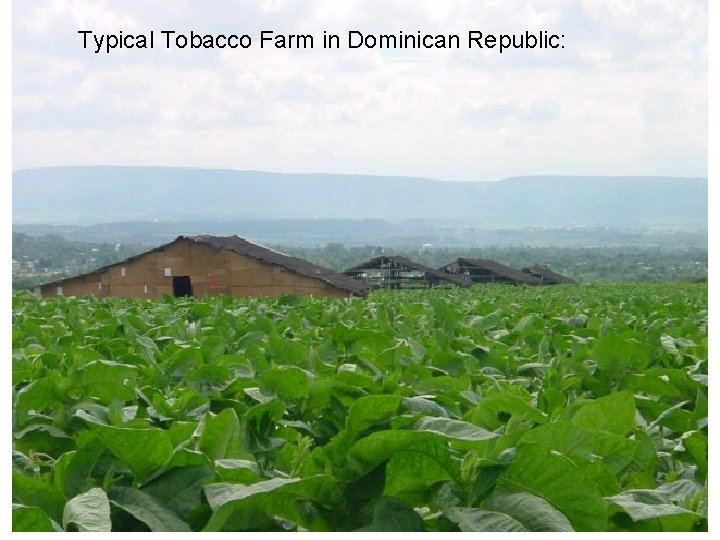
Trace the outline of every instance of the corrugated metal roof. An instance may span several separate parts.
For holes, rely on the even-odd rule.
[[[459,277],[440,271],[431,268],[423,265],[403,256],[380,256],[371,259],[368,261],[347,269],[342,273],[347,274],[356,273],[366,269],[378,269],[387,268],[389,263],[397,267],[418,271],[436,279],[453,283],[460,286],[466,286],[469,284]]]
[[[523,272],[536,276],[540,276],[546,282],[551,282],[559,284],[570,284],[577,283],[576,281],[563,275],[553,271],[548,266],[537,264],[531,267],[523,268]]]
[[[529,274],[517,270],[493,260],[487,259],[472,259],[460,257],[455,262],[461,267],[470,269],[475,268],[480,269],[519,283],[525,284],[538,285],[542,284],[541,280]],[[443,270],[455,263],[450,263],[444,266],[439,270]]]

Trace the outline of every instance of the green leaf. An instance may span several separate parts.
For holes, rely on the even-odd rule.
[[[605,497],[607,502],[618,507],[631,518],[633,522],[641,522],[649,520],[659,520],[661,530],[676,531],[691,531],[695,523],[703,518],[694,512],[672,503],[671,498],[665,491],[657,490],[629,490],[612,497]]]
[[[133,387],[137,372],[136,366],[105,360],[97,360],[87,364],[75,372],[72,379],[74,389],[78,390],[81,395],[98,398],[102,404],[107,405],[114,399],[125,401],[134,399],[135,395]]]
[[[570,532],[574,530],[566,516],[542,498],[527,492],[514,492],[501,489],[494,492],[484,509],[452,507],[447,513],[447,517],[458,525],[463,532],[522,532],[529,531],[534,532],[543,531]]]
[[[307,397],[311,376],[308,372],[300,368],[293,366],[280,366],[263,372],[259,379],[261,390],[266,393],[273,392],[280,398],[284,400],[296,400]]]
[[[406,397],[402,399],[402,406],[411,413],[426,415],[431,416],[448,417],[448,411],[430,399],[422,396],[416,396],[414,397]]]
[[[52,520],[39,508],[13,504],[12,511],[12,532],[55,532],[62,531],[58,524]]]
[[[446,513],[446,517],[451,521],[457,524],[462,532],[528,532],[521,522],[504,513],[478,508],[452,507]]]
[[[496,429],[508,422],[499,418],[502,413],[506,413],[520,420],[531,420],[541,424],[547,422],[547,415],[529,404],[520,397],[512,394],[492,394],[482,398],[465,416],[464,419],[476,425],[484,427],[488,429]]]
[[[162,501],[164,505],[177,514],[183,519],[187,520],[192,512],[200,505],[203,487],[213,476],[213,465],[208,463],[204,465],[179,467],[171,469],[150,482],[143,487],[142,491]]]
[[[708,471],[708,437],[701,431],[695,431],[689,433],[687,437],[683,438],[683,445],[697,466],[699,471],[703,477],[707,477]]]
[[[590,460],[593,452],[594,434],[573,423],[558,421],[539,426],[524,433],[518,443],[537,443],[549,449],[559,452],[572,459]]]
[[[12,499],[29,507],[37,507],[44,511],[51,519],[57,522],[61,522],[65,503],[65,499],[59,490],[53,486],[39,478],[25,475],[14,469],[12,471]]]
[[[93,421],[87,422],[92,430],[103,442],[134,474],[138,482],[145,482],[155,473],[166,465],[173,456],[173,446],[168,435],[164,430],[156,429],[122,428],[103,425]]]
[[[248,460],[228,459],[223,459],[215,461],[215,470],[219,478],[222,482],[226,482],[248,484],[254,483],[261,480],[261,472],[256,463]]]
[[[495,491],[486,504],[487,509],[503,513],[514,518],[528,531],[546,531],[571,532],[573,529],[567,517],[543,498],[537,496],[527,492],[512,492],[500,489]]]
[[[206,498],[214,512],[204,531],[236,530],[257,530],[258,524],[268,523],[274,515],[314,530],[328,530],[327,524],[315,503],[321,507],[330,507],[339,497],[335,480],[327,476],[321,475],[303,479],[293,478],[276,478],[246,486],[226,483],[210,484],[205,487]]]
[[[451,458],[446,439],[433,432],[388,430],[373,433],[355,443],[347,453],[347,461],[356,478],[363,476],[380,464],[389,459],[400,452],[407,451],[422,453],[434,460],[441,467],[454,479],[460,479],[459,464]]]
[[[228,408],[221,411],[217,416],[209,412],[205,414],[202,421],[203,427],[198,443],[198,448],[206,454],[213,460],[219,459],[240,457],[243,453],[243,448],[240,425],[237,415],[233,409]]]
[[[56,384],[54,378],[48,377],[44,377],[32,382],[18,391],[15,402],[15,419],[19,426],[22,426],[28,418],[28,413],[32,410],[39,412],[46,410],[60,403],[55,396]]]
[[[396,499],[386,497],[382,497],[373,506],[372,522],[367,526],[360,529],[358,531],[379,532],[410,532],[414,531],[421,532],[425,531],[424,523],[421,517],[414,509],[404,502]]]
[[[635,402],[632,392],[624,391],[611,394],[586,403],[580,407],[573,418],[573,422],[590,431],[608,431],[620,435],[624,435],[635,427]]]
[[[63,513],[63,529],[68,530],[68,525],[72,524],[76,526],[79,532],[111,532],[110,506],[107,495],[105,491],[99,488],[95,488],[78,495],[66,503]]]
[[[393,395],[372,395],[359,398],[350,406],[347,417],[347,431],[354,437],[360,435],[364,432],[374,427],[386,425],[397,413],[399,407],[402,400],[401,396]]]
[[[414,424],[414,429],[418,431],[435,433],[454,440],[475,442],[498,438],[499,434],[487,431],[468,422],[446,418],[424,417]]]
[[[604,501],[591,480],[583,470],[568,458],[538,444],[520,444],[515,457],[506,472],[501,475],[498,481],[498,486],[507,488],[511,491],[525,491],[543,498],[567,517],[575,530],[582,531],[604,531],[607,524]]]
[[[441,466],[434,458],[423,453],[411,450],[406,452],[401,451],[393,455],[388,462],[386,468],[386,478],[384,494],[404,501],[414,506],[423,506],[431,503],[433,491],[438,484],[452,480],[450,473],[446,470],[446,466]]]
[[[101,440],[96,437],[92,437],[72,455],[69,463],[64,471],[62,487],[64,495],[69,498],[74,496],[89,487],[87,483],[95,466],[105,450],[105,446]]]
[[[14,447],[19,450],[28,454],[40,452],[57,458],[63,453],[71,451],[75,449],[75,443],[72,437],[69,437],[65,432],[58,428],[50,425],[34,424],[36,425],[30,425],[21,431],[13,433]]]
[[[629,372],[640,372],[646,367],[647,359],[647,352],[644,346],[615,334],[608,334],[600,337],[596,340],[592,350],[592,355],[596,358],[598,369],[607,376],[622,381]]]
[[[112,504],[132,515],[136,519],[144,523],[154,532],[190,532],[190,526],[160,500],[135,488],[119,486],[111,489],[109,495]]]
[[[186,385],[198,394],[209,397],[217,395],[223,390],[230,386],[234,380],[230,369],[224,366],[208,364],[192,369],[185,378]]]

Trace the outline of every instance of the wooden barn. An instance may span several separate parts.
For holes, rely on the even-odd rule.
[[[422,265],[402,256],[380,256],[343,271],[345,275],[365,283],[374,288],[389,288],[394,289],[407,288],[434,287],[440,284],[450,284],[460,286],[466,286],[470,284],[461,278]]]
[[[542,281],[533,275],[516,270],[510,267],[489,259],[470,259],[462,257],[440,268],[439,271],[447,273],[462,279],[470,281],[472,284],[479,283],[501,283],[517,285],[543,285]]]
[[[310,295],[328,297],[364,296],[368,290],[368,285],[333,271],[250,242],[237,236],[222,237],[212,236],[180,236],[173,241],[147,252],[85,274],[42,285],[39,292],[45,297],[59,295],[72,296],[95,295],[105,297],[128,297],[156,299],[164,295],[201,297],[205,295],[260,296],[276,296],[282,294]]]
[[[535,266],[523,268],[522,272],[532,276],[540,280],[544,285],[567,284],[573,284],[577,283],[576,281],[563,275],[553,271],[548,266],[536,264]]]

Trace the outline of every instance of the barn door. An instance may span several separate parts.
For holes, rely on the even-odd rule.
[[[191,281],[189,276],[173,276],[173,295],[176,297],[187,297],[192,296],[192,286]]]

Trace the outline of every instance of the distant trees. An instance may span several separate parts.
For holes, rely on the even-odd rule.
[[[694,247],[688,248],[661,249],[656,247],[634,247],[630,246],[586,248],[518,246],[514,247],[431,247],[414,246],[405,248],[385,248],[384,253],[388,255],[404,255],[431,268],[437,268],[461,256],[472,258],[489,258],[518,269],[537,263],[545,264],[555,271],[582,282],[692,281],[707,279],[707,249]],[[336,270],[341,270],[358,264],[378,255],[378,246],[356,246],[348,247],[338,243],[332,243],[322,247],[314,248],[291,246],[276,246],[279,250]]]
[[[706,248],[673,246],[668,248],[636,246],[582,248],[518,246],[512,247],[441,247],[420,244],[408,247],[385,247],[376,245],[350,246],[337,242],[330,242],[321,247],[310,247],[275,245],[275,249],[339,271],[356,265],[378,255],[403,255],[432,268],[437,268],[461,256],[472,258],[489,258],[518,269],[538,263],[547,265],[553,270],[582,282],[695,281],[707,279],[708,252]],[[21,233],[13,233],[12,258],[19,263],[19,271],[13,273],[13,288],[34,288],[41,283],[81,273],[117,262],[147,250],[148,246],[132,244],[93,243],[67,240],[57,235],[33,236]]]

